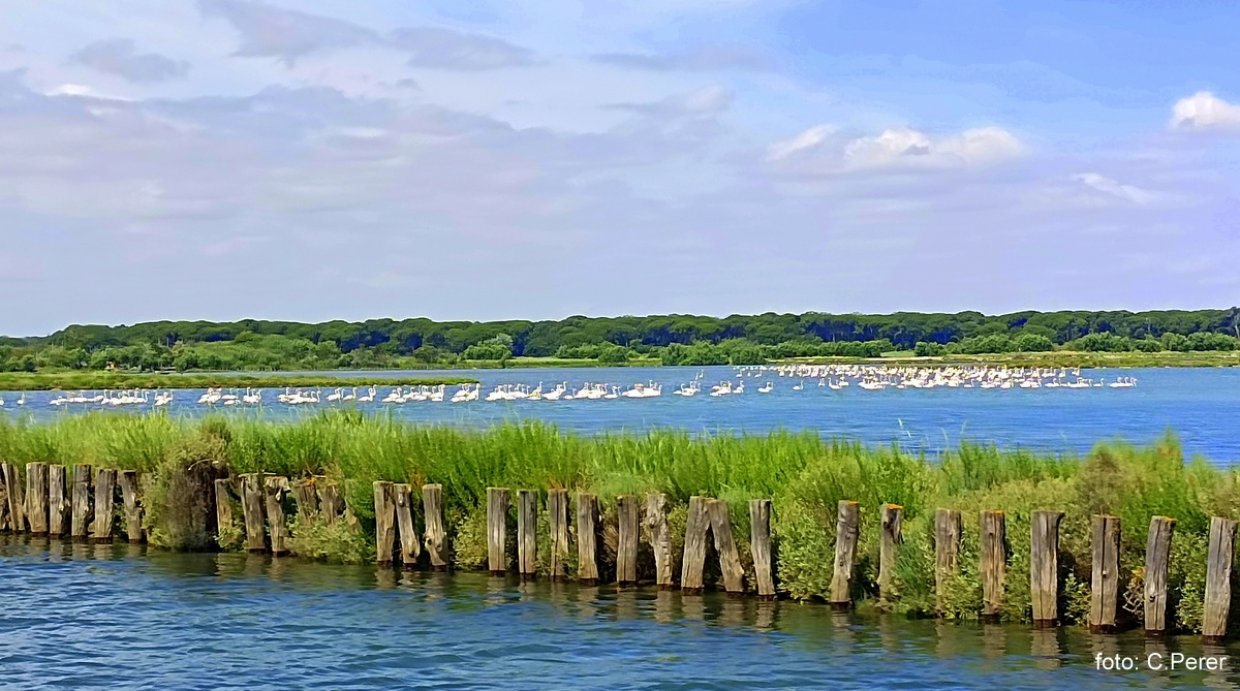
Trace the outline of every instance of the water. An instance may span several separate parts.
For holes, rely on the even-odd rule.
[[[136,546],[71,544],[25,537],[0,536],[0,686],[19,688],[405,688],[649,688],[672,689],[813,688],[1237,688],[1240,668],[1215,673],[1144,669],[1149,653],[1230,656],[1240,651],[1236,646],[1203,648],[1194,637],[1146,641],[1140,634],[1091,635],[1079,629],[1033,631],[1023,626],[959,624],[835,613],[823,606],[654,591],[583,587],[545,582],[525,583],[473,573],[404,573],[383,568],[335,566],[243,554],[172,554]],[[1097,671],[1096,654],[1132,656],[1140,661],[1132,672]]]
[[[917,389],[864,391],[855,386],[837,392],[807,380],[804,391],[792,391],[793,380],[774,378],[776,389],[768,395],[755,392],[760,380],[748,379],[745,394],[715,398],[702,394],[688,399],[669,392],[704,370],[705,384],[736,379],[731,367],[702,368],[599,368],[486,370],[413,373],[419,375],[469,376],[482,381],[484,393],[499,384],[550,385],[567,380],[573,388],[585,382],[604,382],[622,386],[651,381],[664,384],[664,395],[658,398],[552,402],[544,401],[382,404],[339,404],[372,412],[390,411],[397,418],[478,428],[504,421],[539,419],[553,423],[565,430],[587,434],[609,431],[643,431],[655,427],[683,429],[693,432],[743,431],[761,433],[775,429],[810,430],[826,436],[840,436],[876,444],[896,443],[933,452],[957,446],[961,440],[994,442],[1003,446],[1055,451],[1086,451],[1099,440],[1118,438],[1145,444],[1174,429],[1189,454],[1200,453],[1221,464],[1240,462],[1240,435],[1235,434],[1234,421],[1240,418],[1240,369],[1200,368],[1083,371],[1083,375],[1110,381],[1119,376],[1136,376],[1140,383],[1131,389]],[[49,405],[53,392],[32,392],[24,409],[13,406],[18,394],[0,393],[7,402],[0,415],[47,420],[88,409],[79,405],[67,410]],[[215,412],[283,418],[311,415],[332,405],[282,406],[266,391],[267,404],[259,411],[214,407]],[[201,390],[178,391],[169,414],[196,416],[209,411],[196,403]],[[410,376],[409,372],[335,372],[345,385],[355,378]],[[379,386],[381,399],[388,388]]]

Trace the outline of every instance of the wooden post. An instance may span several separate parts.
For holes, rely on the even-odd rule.
[[[1092,534],[1092,557],[1091,602],[1089,626],[1092,633],[1115,631],[1119,591],[1119,557],[1121,537],[1121,523],[1119,517],[1106,515],[1094,515],[1091,520]]]
[[[619,496],[617,502],[618,538],[616,579],[618,584],[632,584],[637,582],[637,566],[640,523],[638,499],[633,496]]]
[[[424,539],[432,568],[442,570],[448,567],[447,533],[444,525],[442,499],[442,486],[438,484],[424,484],[422,489],[425,529]]]
[[[93,480],[93,471],[90,465],[81,464],[73,466],[73,483],[71,491],[71,499],[70,534],[72,538],[83,539],[87,537],[88,526],[93,518],[92,500]]]
[[[18,465],[13,463],[2,463],[0,467],[7,490],[7,496],[10,523],[14,531],[19,533],[27,531],[26,503]]]
[[[1221,642],[1225,636],[1230,608],[1231,590],[1230,582],[1233,562],[1235,534],[1237,525],[1235,521],[1212,516],[1210,526],[1207,571],[1204,606],[1203,635],[1207,642],[1216,643]]]
[[[7,486],[3,471],[0,469],[0,533],[6,533],[12,530],[9,520],[9,508]]]
[[[681,588],[688,592],[698,592],[704,587],[703,574],[706,552],[706,533],[709,527],[709,517],[707,511],[707,499],[700,496],[691,496],[689,503],[682,561]]]
[[[283,503],[285,495],[289,490],[289,482],[285,476],[266,476],[264,483],[265,507],[272,554],[277,556],[289,553],[288,542],[289,532],[285,516]]]
[[[726,501],[713,499],[707,501],[707,510],[711,529],[723,579],[725,591],[731,594],[744,593],[743,574],[738,552],[731,529],[729,507]]]
[[[1175,523],[1174,519],[1163,516],[1156,516],[1151,519],[1147,544],[1145,571],[1145,629],[1147,634],[1160,635],[1166,632],[1167,600],[1167,588],[1170,546]]]
[[[897,555],[898,546],[902,541],[902,506],[886,503],[881,508],[881,525],[879,571],[879,592],[881,601],[889,601],[894,596],[895,590],[893,581]]]
[[[400,543],[401,559],[403,566],[407,569],[415,568],[421,552],[419,537],[415,529],[412,509],[411,486],[406,483],[395,483],[393,487],[393,499]]]
[[[317,492],[319,503],[319,510],[325,524],[329,525],[333,524],[345,509],[343,501],[340,495],[339,488],[335,483],[329,481],[323,476],[315,476],[315,488]]]
[[[315,481],[311,478],[299,478],[291,482],[291,488],[296,505],[297,519],[301,524],[308,524],[313,522],[318,513],[318,499],[316,494]]]
[[[70,505],[68,501],[65,466],[58,464],[48,466],[48,534],[52,536],[61,536],[67,531]]]
[[[505,549],[507,526],[507,517],[510,499],[508,488],[489,487],[487,491],[487,521],[488,569],[494,574],[503,574],[507,568],[507,559]]]
[[[837,609],[845,609],[851,606],[851,586],[855,556],[859,534],[859,507],[857,501],[847,500],[838,501],[836,548],[833,577],[831,582],[829,601]]]
[[[1006,565],[1006,535],[1005,514],[1001,511],[982,511],[980,519],[981,527],[980,534],[981,552],[980,563],[983,591],[983,619],[996,620],[1001,617]]]
[[[565,489],[548,489],[547,506],[549,520],[551,548],[549,574],[553,580],[564,578],[567,573],[567,560],[569,553],[568,511],[568,495]]]
[[[1053,627],[1057,621],[1059,527],[1064,515],[1062,512],[1046,511],[1033,511],[1031,517],[1031,532],[1030,579],[1033,623],[1036,628]]]
[[[578,556],[578,578],[583,584],[591,585],[598,582],[599,577],[599,570],[597,560],[598,529],[599,521],[597,498],[593,494],[583,493],[577,493],[577,530]]]
[[[256,473],[241,474],[241,496],[246,536],[246,547],[249,552],[266,552],[265,520],[264,515],[264,490],[260,480],[262,476]]]
[[[950,509],[938,508],[935,515],[936,587],[936,608],[940,617],[946,613],[947,588],[950,580],[956,573],[958,568],[958,558],[962,533],[962,519],[959,511]]]
[[[376,544],[376,561],[380,564],[388,564],[393,563],[396,540],[396,518],[395,491],[392,482],[382,481],[374,481],[373,486],[374,500]]]
[[[754,499],[749,502],[751,526],[751,547],[757,588],[759,597],[765,599],[775,599],[776,592],[773,580],[772,552],[770,532],[771,499]]]
[[[33,462],[26,465],[26,479],[27,485],[25,499],[26,517],[30,533],[36,535],[43,535],[47,533],[48,527],[48,508],[47,503],[49,495],[47,486],[48,478],[47,463]]]
[[[126,533],[128,541],[132,543],[143,542],[144,532],[142,524],[143,511],[139,491],[138,475],[136,470],[122,470],[119,475],[119,484],[121,489],[126,523]]]
[[[114,520],[115,490],[117,473],[115,469],[100,469],[95,470],[94,487],[94,518],[91,530],[91,539],[99,541],[109,541],[113,538]]]
[[[216,479],[214,482],[216,515],[217,519],[217,543],[221,548],[225,547],[226,537],[234,526],[233,513],[230,492],[231,481],[227,479]]]
[[[667,589],[673,587],[673,557],[671,549],[670,534],[667,524],[667,515],[666,496],[662,494],[651,494],[647,496],[645,519],[646,526],[650,534],[651,545],[655,563],[656,573],[655,584],[661,589]]]
[[[536,537],[538,492],[531,490],[517,490],[517,528],[518,572],[524,578],[534,577],[537,573],[537,546]]]

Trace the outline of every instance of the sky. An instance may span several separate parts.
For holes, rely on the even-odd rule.
[[[599,1],[315,0],[0,0],[0,334],[37,336],[73,323],[127,323],[159,319],[548,319],[580,314],[955,311],[1203,308],[1240,304],[1240,42],[1240,2],[1065,2],[726,0]]]

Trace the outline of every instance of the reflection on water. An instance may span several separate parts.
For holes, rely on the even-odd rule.
[[[5,684],[23,688],[41,685],[177,688],[224,679],[237,688],[318,686],[323,688],[425,686],[631,688],[1058,688],[1237,688],[1240,673],[1232,670],[1201,672],[1144,669],[1147,656],[1239,654],[1236,646],[1203,646],[1194,636],[1147,640],[1138,632],[1101,636],[1076,628],[1035,630],[1022,626],[905,619],[894,615],[866,617],[821,606],[639,588],[589,587],[469,573],[407,572],[385,568],[332,566],[249,554],[172,554],[130,545],[93,545],[9,536],[0,538],[0,591],[5,608],[0,620],[0,666]],[[1142,661],[1133,672],[1096,671],[1095,656],[1131,656]]]

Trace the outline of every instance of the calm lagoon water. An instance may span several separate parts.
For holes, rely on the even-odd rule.
[[[1141,635],[1093,636],[1079,629],[1034,631],[1022,626],[959,624],[835,613],[823,606],[636,589],[590,588],[544,582],[526,583],[474,573],[404,573],[383,568],[334,566],[240,554],[174,554],[125,545],[87,545],[9,536],[0,538],[0,688],[253,689],[298,688],[645,688],[672,689],[829,688],[848,689],[1235,688],[1240,682],[1240,668],[1215,673],[1143,669],[1149,654],[1236,655],[1240,648],[1202,647],[1194,637],[1146,641]],[[1142,668],[1124,673],[1095,670],[1094,654],[1136,656]]]
[[[499,384],[551,385],[566,380],[573,389],[588,381],[623,386],[652,381],[664,384],[664,395],[658,398],[552,402],[542,401],[384,404],[379,402],[356,405],[366,412],[389,413],[402,419],[479,428],[510,420],[544,420],[569,431],[588,434],[612,431],[643,431],[655,427],[683,429],[695,433],[730,431],[762,433],[775,429],[806,430],[878,444],[896,443],[933,452],[969,440],[1054,451],[1085,451],[1098,440],[1118,438],[1145,443],[1173,429],[1189,453],[1201,453],[1220,464],[1240,462],[1240,369],[1188,368],[1083,371],[1082,375],[1112,381],[1118,376],[1136,376],[1136,388],[1042,389],[953,389],[864,391],[855,386],[837,392],[808,380],[803,391],[792,391],[793,380],[774,378],[776,388],[770,395],[755,392],[760,380],[748,379],[745,394],[715,398],[702,394],[688,399],[669,392],[703,371],[705,385],[736,378],[733,368],[623,368],[487,370],[413,373],[470,376],[482,381],[484,393]],[[0,415],[46,420],[91,409],[77,406],[67,410],[47,405],[55,393],[28,393],[25,408],[15,408],[16,393],[0,393],[8,402]],[[269,390],[262,410],[214,409],[232,414],[287,418],[311,415],[331,404],[294,407],[279,405]],[[200,391],[178,391],[169,414],[200,416],[209,410],[196,404]],[[410,376],[408,372],[336,372],[344,385],[358,377]],[[380,386],[379,399],[388,390]]]

